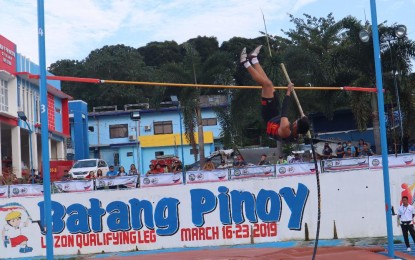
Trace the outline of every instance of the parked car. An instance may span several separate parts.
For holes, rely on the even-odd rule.
[[[94,171],[95,176],[98,169],[101,169],[104,177],[109,170],[109,168],[107,164],[104,160],[98,159],[83,159],[85,160],[80,160],[76,162],[70,170],[69,173],[72,177],[74,179],[82,179],[86,177],[89,173],[90,171]]]

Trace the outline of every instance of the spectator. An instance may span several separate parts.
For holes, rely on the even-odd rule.
[[[211,160],[212,159],[207,159],[203,167],[203,170],[209,170],[207,171],[214,170],[215,168],[215,166]]]
[[[280,157],[279,155],[279,158],[276,163],[277,164],[287,164],[288,163],[286,159],[283,159],[285,158],[281,155]]]
[[[68,181],[72,180],[72,176],[69,174],[68,170],[64,170],[64,173],[61,180],[64,181]]]
[[[97,177],[96,175],[97,179],[103,178],[103,174],[101,169],[98,169],[97,172]]]
[[[337,158],[343,158],[344,152],[345,154],[344,149],[341,142],[339,142],[337,148],[336,147],[336,152]]]
[[[299,153],[295,153],[294,155],[294,159],[293,157],[289,162],[290,163],[299,163],[303,162],[303,159],[301,158]]]
[[[227,168],[225,160],[222,159],[221,162],[221,164],[216,168],[220,169]]]
[[[165,173],[165,170],[159,163],[157,164],[156,165],[155,173],[161,174],[159,173]]]
[[[268,160],[267,162],[267,156],[266,154],[262,154],[261,156],[261,160],[259,161],[258,165],[268,165],[270,164]]]
[[[16,175],[17,174],[12,173],[10,176],[10,182],[13,184],[19,184],[20,182]]]
[[[131,164],[130,167],[129,173],[127,174],[132,175],[138,175],[138,171],[135,165],[136,164]]]
[[[343,158],[353,158],[354,157],[354,153],[353,155],[351,148],[347,148],[345,153],[344,154]]]
[[[112,164],[109,168],[109,170],[106,174],[107,177],[115,177],[119,174],[118,173],[114,171],[114,167]]]
[[[156,172],[155,166],[152,164],[149,165],[149,169],[146,173],[146,177],[147,176],[154,174],[156,174],[159,172]]]
[[[172,171],[175,174],[183,171],[183,168],[181,162],[176,160],[176,161],[173,162]]]
[[[37,174],[31,175],[29,176],[28,183],[31,184],[32,182],[32,179],[34,179],[34,182],[32,183],[37,183],[38,184],[42,183],[43,179],[41,176],[41,175],[40,171],[38,175],[35,175]]]
[[[351,152],[354,158],[356,155],[356,150],[355,146],[353,146],[351,141],[349,140],[347,143],[347,145],[345,149],[346,152],[349,147],[351,150]]]
[[[95,179],[95,175],[94,171],[90,171],[88,175],[84,177],[86,178],[84,179],[90,180],[91,179]]]
[[[329,145],[329,143],[325,143],[323,150],[323,153],[322,158],[325,159],[330,159],[332,156],[333,151]]]
[[[363,147],[365,143],[364,139],[360,139],[357,146],[357,154],[360,156],[361,151],[362,153]]]
[[[415,154],[415,141],[412,141],[412,143],[409,148],[409,153]]]
[[[366,142],[363,146],[362,150],[359,155],[361,157],[367,156],[371,156],[375,154],[373,152],[370,148]]]
[[[246,166],[246,164],[242,157],[243,156],[239,156],[238,155],[237,160],[234,164],[235,167],[242,167]]]
[[[119,167],[118,176],[126,176],[127,174],[124,167],[122,166]]]

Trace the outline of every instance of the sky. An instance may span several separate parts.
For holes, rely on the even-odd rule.
[[[283,35],[282,30],[287,30],[294,27],[287,14],[292,14],[296,17],[303,17],[304,13],[317,17],[326,17],[331,11],[337,20],[351,15],[362,21],[366,19],[371,21],[370,0],[228,0],[45,0],[45,22],[46,56],[47,65],[62,59],[81,60],[87,57],[90,52],[106,45],[122,44],[137,48],[143,46],[152,41],[175,41],[179,44],[198,36],[215,36],[220,43],[234,37],[254,38],[261,36],[260,31],[264,31],[264,27],[261,10],[265,16],[268,33],[272,35]],[[1,11],[0,22],[0,34],[7,38],[16,44],[18,52],[38,63],[37,12],[37,0],[0,0]],[[415,0],[377,0],[377,6],[378,22],[387,21],[389,25],[394,23],[407,25],[408,31],[408,37],[415,41]]]

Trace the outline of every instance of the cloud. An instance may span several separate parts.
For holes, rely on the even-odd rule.
[[[313,3],[317,1],[318,0],[297,0],[295,4],[294,3],[293,11],[295,12],[307,5]]]
[[[151,41],[157,41],[174,40],[180,43],[197,36],[216,36],[220,42],[227,40],[233,36],[237,36],[250,38],[259,36],[259,31],[264,31],[261,10],[263,10],[269,32],[273,35],[281,29],[282,20],[287,19],[287,13],[295,11],[317,0],[229,0],[225,1],[213,0],[155,0],[151,1],[143,0],[61,0],[57,1],[45,1],[45,21],[46,51],[47,65],[60,59],[83,59],[93,50],[105,45],[124,44],[135,47],[139,47]],[[2,23],[0,23],[0,33],[17,44],[19,52],[38,63],[37,14],[37,5],[35,0],[0,0],[2,8]]]

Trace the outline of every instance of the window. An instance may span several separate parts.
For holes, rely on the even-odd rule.
[[[127,152],[127,157],[132,157],[133,156],[133,152]]]
[[[198,149],[190,149],[190,153],[191,155],[198,154]]]
[[[100,160],[98,164],[98,167],[107,167],[107,165],[105,161]]]
[[[109,127],[110,135],[110,139],[119,138],[123,138],[128,137],[128,124],[119,124],[117,125],[110,125]]]
[[[115,166],[119,166],[120,162],[119,157],[119,153],[114,153],[114,164]]]
[[[155,157],[157,158],[159,156],[163,156],[164,155],[164,151],[159,151],[155,152]]]
[[[202,122],[203,126],[208,126],[217,125],[217,118],[205,118],[207,119],[202,119]]]
[[[8,111],[8,90],[7,81],[1,80],[0,81],[0,111]]]
[[[94,132],[94,126],[88,126],[88,130],[91,132]]]
[[[154,122],[154,134],[169,134],[173,133],[172,121],[160,121],[158,122]]]

